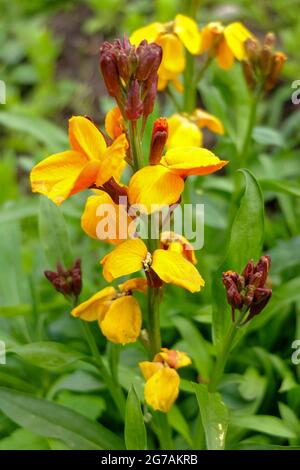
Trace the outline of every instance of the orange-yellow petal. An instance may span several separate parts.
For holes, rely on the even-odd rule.
[[[33,168],[30,175],[32,191],[45,195],[56,204],[59,205],[71,195],[87,188],[95,182],[99,166],[98,162],[91,162],[83,155],[74,151],[66,151],[64,152],[55,154],[43,160]]]
[[[96,195],[88,197],[81,219],[81,227],[90,237],[116,244],[121,243],[128,238],[133,235],[133,227],[132,220],[128,215],[125,206],[115,204],[109,195],[106,192],[98,190]],[[128,233],[129,228],[132,230]]]
[[[162,59],[161,65],[158,71],[159,76],[160,74],[160,69],[167,71],[172,74],[179,74],[184,70],[185,66],[185,55],[183,46],[179,39],[175,35],[170,33],[166,33],[159,36],[156,43],[162,47],[163,54]]]
[[[80,304],[71,311],[72,315],[86,321],[92,321],[99,320],[99,318],[103,318],[109,308],[111,303],[116,295],[116,291],[113,287],[109,286],[98,292],[86,301]]]
[[[163,24],[162,24],[158,22],[154,22],[144,27],[140,28],[131,34],[130,39],[131,44],[138,46],[145,38],[149,43],[152,42],[156,42],[157,39],[160,34],[164,32],[165,28],[164,28]]]
[[[192,292],[200,291],[205,284],[203,279],[193,264],[186,260],[183,255],[172,251],[159,249],[154,251],[152,263],[151,267],[159,277],[162,280],[166,283],[170,283],[184,288]]]
[[[72,149],[83,154],[91,160],[96,159],[100,159],[102,155],[106,149],[106,145],[105,140],[101,133],[94,124],[89,119],[82,116],[73,116],[69,121],[69,138]]]
[[[224,34],[227,44],[235,58],[241,61],[246,58],[246,54],[244,44],[246,40],[253,37],[252,33],[239,22],[234,22],[225,27]]]
[[[220,39],[222,38],[224,30],[224,28],[220,22],[212,22],[208,24],[207,24],[202,31],[201,35],[200,48],[200,53],[202,53],[215,47]]]
[[[155,356],[154,361],[163,362],[167,363],[169,367],[177,369],[183,367],[189,366],[192,362],[190,358],[187,354],[187,353],[176,350],[171,350],[167,348],[161,348],[161,351]]]
[[[103,266],[103,277],[109,282],[116,278],[136,272],[142,269],[143,265],[142,263],[147,254],[147,248],[144,242],[138,238],[133,240],[127,240],[119,245],[110,253],[103,258],[101,262]]]
[[[105,121],[105,129],[107,133],[111,139],[115,139],[124,132],[125,127],[125,123],[120,110],[118,106],[117,106],[113,108],[106,114]]]
[[[217,50],[217,60],[219,67],[225,70],[226,70],[230,69],[233,65],[234,61],[234,56],[225,39],[223,37],[219,44]]]
[[[202,134],[200,130],[196,124],[192,122],[186,117],[179,114],[173,114],[168,120],[168,139],[166,144],[168,149],[177,147],[188,146],[193,146],[197,147],[202,145]]]
[[[200,47],[201,36],[196,22],[191,18],[181,14],[177,14],[174,20],[174,25],[173,29],[175,34],[177,34],[181,41],[187,49],[191,54],[198,54]]]
[[[178,396],[179,392],[179,387],[180,379],[178,374],[175,370],[168,367],[164,367],[158,371],[148,379],[145,385],[144,392],[145,400],[154,410],[158,410],[164,412],[168,412],[172,406]]]
[[[194,147],[178,147],[167,151],[164,157],[163,156],[160,163],[165,166],[171,171],[183,177],[191,175],[206,175],[214,172],[225,166],[228,162],[220,159],[207,149]]]
[[[192,117],[200,128],[205,127],[206,127],[212,131],[212,132],[223,135],[224,133],[224,129],[223,125],[219,119],[215,116],[201,109],[196,109],[193,114]]]
[[[141,371],[146,381],[151,377],[158,371],[164,367],[162,363],[161,362],[157,362],[143,361],[144,362],[140,362],[139,365]]]
[[[161,234],[161,248],[166,249],[180,253],[189,261],[194,264],[197,264],[197,259],[193,247],[189,241],[183,236],[171,231],[166,231]]]
[[[138,291],[144,293],[147,291],[147,280],[144,278],[134,278],[126,281],[118,286],[121,292],[124,293],[135,291]]]
[[[177,203],[184,188],[184,182],[181,177],[170,171],[165,167],[161,165],[154,165],[145,167],[134,174],[129,183],[128,191],[129,201],[131,205],[144,205],[147,212],[149,213],[156,209],[152,207],[152,205],[163,205]]]
[[[100,166],[96,182],[97,186],[100,186],[106,182],[112,177],[118,182],[124,169],[126,165],[125,159],[128,146],[128,142],[125,134],[121,134],[105,151],[102,155],[101,160]]]
[[[136,341],[140,334],[142,321],[142,317],[140,307],[136,299],[133,296],[129,295],[117,299],[112,302],[103,319],[99,321],[100,328],[104,336],[111,342],[121,344],[128,344]]]

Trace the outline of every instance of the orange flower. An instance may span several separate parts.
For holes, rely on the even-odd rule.
[[[128,144],[125,134],[121,134],[112,144],[111,146],[107,146],[104,138],[101,133],[93,123],[87,118],[80,116],[74,116],[69,121],[69,137],[71,150],[55,154],[47,158],[38,164],[32,169],[30,177],[31,181],[32,191],[47,195],[55,204],[59,205],[66,199],[72,195],[84,190],[95,184],[99,187],[106,182],[113,176],[115,180],[119,180],[121,174],[126,164],[124,160]]]
[[[100,329],[105,337],[112,342],[116,343],[125,344],[135,342],[140,334],[142,321],[142,317],[140,307],[136,299],[132,296],[132,292],[137,291],[144,292],[147,288],[146,280],[141,278],[137,278],[130,280],[119,286],[118,290],[110,286],[103,289],[86,301],[82,303],[72,310],[72,315],[86,321],[98,321]]]

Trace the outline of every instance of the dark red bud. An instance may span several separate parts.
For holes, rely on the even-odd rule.
[[[128,92],[127,99],[125,106],[125,115],[128,120],[136,121],[143,113],[143,104],[141,100],[140,95],[139,85],[137,80],[133,80],[130,85]]]
[[[118,184],[113,177],[112,178],[102,185],[103,190],[108,194],[109,194],[115,204],[119,204],[120,198],[121,197],[126,197],[126,199],[128,195],[126,187]]]
[[[153,79],[157,73],[160,64],[162,59],[162,50],[160,46],[154,43],[148,45],[147,41],[142,41],[142,42],[137,49],[136,54],[137,52],[138,63],[136,71],[136,78],[140,81],[144,81],[148,80],[152,75]]]
[[[247,323],[249,321],[255,316],[259,314],[265,307],[269,301],[272,295],[272,290],[267,288],[258,288],[255,290],[253,302],[250,307],[249,314],[244,323],[243,324]]]
[[[254,272],[254,263],[252,259],[246,264],[246,265],[243,271],[242,275],[245,279],[245,283],[247,284],[252,276]]]
[[[161,159],[163,152],[165,146],[168,138],[168,123],[166,118],[160,118],[155,121],[153,126],[152,135],[149,159],[150,164],[155,165],[159,163]]]
[[[144,118],[147,118],[153,111],[157,90],[158,76],[156,75],[157,76],[153,79],[150,77],[147,81],[143,87],[143,94],[144,98],[143,103],[143,114]]]
[[[100,49],[100,66],[104,81],[108,92],[111,96],[119,98],[121,94],[119,79],[119,74],[117,65],[116,56],[113,50],[113,46],[108,43],[104,43]]]
[[[262,287],[264,286],[267,279],[268,274],[270,269],[271,260],[269,256],[262,256],[259,260],[256,266],[255,265],[254,273],[260,273],[261,275],[260,281],[257,287]]]

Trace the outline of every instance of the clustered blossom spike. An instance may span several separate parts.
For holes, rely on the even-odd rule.
[[[233,321],[235,321],[235,310],[245,310],[245,312],[250,311],[243,323],[244,324],[260,313],[267,304],[272,295],[272,289],[265,287],[266,282],[270,267],[270,263],[271,261],[269,256],[262,256],[256,265],[254,265],[253,260],[250,260],[245,267],[242,275],[232,271],[223,272],[222,280],[227,292],[227,300],[232,309],[232,313]]]
[[[46,277],[56,290],[66,296],[73,296],[76,300],[79,296],[82,288],[82,283],[81,260],[77,259],[74,263],[73,267],[69,269],[64,269],[61,263],[57,261],[57,272],[48,270],[44,272]]]
[[[286,57],[284,53],[277,51],[274,52],[274,48],[276,40],[274,33],[267,33],[264,39],[263,43],[261,43],[255,38],[248,38],[245,42],[246,58],[243,64],[243,72],[249,88],[253,88],[260,85],[264,91],[270,91],[275,85],[281,72],[286,60]]]
[[[157,89],[158,74],[157,74],[162,58],[162,51],[160,46],[154,43],[148,43],[145,39],[140,43],[138,47],[132,45],[126,35],[123,40],[118,39],[113,41],[112,43],[104,42],[100,49],[100,66],[106,87],[110,95],[114,97],[124,117],[128,120],[135,121],[142,116],[146,118],[153,110]]]

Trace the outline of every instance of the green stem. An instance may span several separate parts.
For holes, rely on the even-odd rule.
[[[133,161],[135,171],[137,171],[143,167],[144,165],[144,161],[142,148],[141,141],[138,128],[137,123],[136,121],[130,121],[129,124],[129,133],[131,149],[133,157],[134,163]]]
[[[95,366],[98,368],[105,383],[110,393],[113,400],[119,411],[123,419],[125,415],[125,407],[126,401],[122,389],[109,373],[104,363],[101,355],[98,348],[93,334],[91,330],[88,322],[83,321],[81,322],[86,338],[86,339],[91,351]]]
[[[160,305],[160,288],[150,288],[149,286],[148,293],[148,326],[149,344],[151,356],[152,359],[160,350],[161,348],[160,319],[160,313],[159,309]]]
[[[239,332],[239,327],[244,317],[246,312],[242,311],[239,315],[238,319],[234,322],[232,322],[224,341],[223,346],[219,355],[217,358],[215,365],[212,372],[210,382],[208,387],[211,392],[216,392],[218,384],[224,372],[228,357],[238,330]]]
[[[183,107],[183,111],[190,114],[195,110],[196,104],[196,84],[194,80],[194,56],[187,51],[186,52],[186,65],[184,73],[184,86]]]

